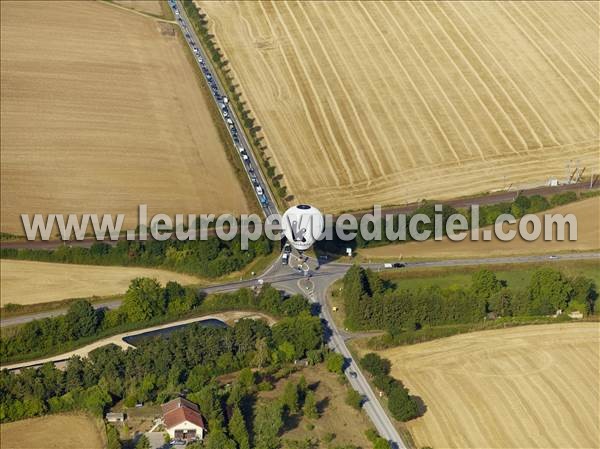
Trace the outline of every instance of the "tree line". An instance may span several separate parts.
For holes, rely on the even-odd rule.
[[[163,286],[155,279],[145,278],[135,278],[131,283],[119,307],[111,310],[95,309],[88,300],[74,301],[69,307],[65,315],[30,321],[19,328],[14,334],[0,338],[0,358],[4,363],[21,359],[37,357],[69,348],[107,336],[168,321],[195,314],[238,309],[263,311],[278,317],[294,317],[311,312],[311,304],[301,295],[286,296],[267,283],[257,293],[249,289],[242,289],[235,292],[206,296],[199,289],[184,286],[172,281]]]
[[[152,240],[138,241],[119,240],[114,246],[101,242],[95,242],[90,248],[63,246],[53,250],[44,250],[1,248],[0,257],[4,258],[62,263],[97,265],[108,265],[154,267],[211,278],[222,276],[242,269],[257,257],[269,254],[273,250],[272,242],[264,236],[255,241],[250,241],[248,250],[242,250],[240,240],[224,241],[212,236],[205,240],[196,240],[182,241],[174,239],[163,241]]]
[[[389,360],[385,359],[374,353],[369,353],[360,359],[360,364],[371,376],[376,387],[386,394],[388,401],[388,408],[393,417],[400,421],[408,421],[419,416],[419,408],[417,400],[413,397],[409,395],[409,390],[399,381],[390,376],[391,364]]]
[[[392,335],[405,331],[413,331],[425,327],[451,324],[474,323],[489,317],[546,316],[573,308],[592,314],[598,294],[593,280],[580,276],[569,278],[553,268],[540,268],[535,271],[528,286],[523,289],[513,289],[489,270],[483,269],[473,274],[470,286],[443,288],[434,286],[412,290],[400,289],[389,283],[384,282],[376,273],[355,265],[346,274],[343,280],[343,297],[346,313],[346,325],[353,329],[385,329]]]
[[[241,93],[237,92],[237,88],[234,82],[234,78],[229,74],[230,70],[225,70],[225,67],[228,63],[224,58],[221,50],[215,41],[214,37],[209,30],[209,23],[206,14],[202,13],[196,4],[191,0],[183,0],[183,6],[192,25],[202,41],[211,59],[214,63],[217,70],[221,71],[226,88],[230,93],[230,104],[236,108],[240,115],[242,124],[248,131],[251,137],[251,143],[253,147],[258,149],[262,164],[266,170],[266,174],[270,179],[276,194],[281,198],[285,200],[288,194],[287,187],[281,183],[282,175],[276,173],[277,169],[271,165],[269,159],[266,154],[266,146],[260,144],[262,139],[257,135],[261,128],[256,124],[256,120],[252,116],[250,111],[246,109],[246,103],[241,100]]]
[[[493,225],[498,217],[503,214],[511,214],[518,219],[527,214],[535,214],[556,206],[567,204],[578,200],[576,192],[569,191],[556,194],[549,198],[539,195],[526,196],[522,195],[517,196],[512,202],[504,202],[488,205],[479,205],[479,227]],[[430,224],[421,223],[417,226],[418,232],[433,231],[430,238],[434,238],[435,208],[436,201],[425,201],[412,213],[407,215],[404,229],[405,241],[389,240],[382,230],[382,240],[366,240],[359,229],[356,237],[350,241],[341,241],[334,232],[333,240],[316,242],[316,249],[333,254],[345,252],[345,248],[349,247],[357,249],[411,241],[408,225],[412,216],[423,214],[429,218]],[[457,209],[449,205],[442,204],[441,210],[437,214],[441,215],[443,224],[442,235],[446,234],[445,230],[446,222],[451,215],[459,213],[466,217],[469,228],[471,224],[471,209]],[[393,229],[399,231],[402,226],[397,216],[392,221]],[[386,222],[384,217],[381,222],[381,230],[385,229]],[[368,230],[373,230],[371,225]]]

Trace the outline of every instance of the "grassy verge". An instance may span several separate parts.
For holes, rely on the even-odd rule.
[[[43,312],[47,312],[55,310],[65,309],[74,302],[82,299],[94,304],[102,303],[122,299],[122,295],[111,295],[107,296],[96,296],[80,298],[72,298],[56,301],[33,304],[27,304],[23,305],[10,303],[5,305],[0,309],[1,313],[2,319],[18,316]]]
[[[510,288],[526,288],[534,272],[539,268],[548,267],[560,270],[564,274],[569,277],[583,276],[594,280],[596,284],[600,286],[600,262],[593,260],[582,260],[560,261],[518,264],[477,265],[461,267],[441,267],[401,269],[386,271],[380,273],[381,278],[395,283],[397,288],[406,289],[414,289],[422,287],[438,286],[443,288],[457,286],[462,286],[470,284],[472,274],[484,268],[493,271],[500,280],[505,280]]]

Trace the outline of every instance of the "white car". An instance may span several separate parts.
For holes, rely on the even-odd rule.
[[[263,193],[263,190],[261,186],[257,186],[256,188],[256,192],[260,195],[264,194]]]

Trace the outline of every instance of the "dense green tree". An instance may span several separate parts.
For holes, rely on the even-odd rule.
[[[520,194],[513,202],[511,206],[511,212],[516,218],[520,218],[527,213],[531,206],[531,202],[529,198]]]
[[[418,416],[418,407],[416,401],[409,396],[407,389],[397,382],[395,382],[388,394],[388,405],[390,412],[395,419],[402,421],[407,421]]]
[[[124,297],[122,308],[130,322],[146,321],[165,312],[165,304],[160,285],[155,279],[143,278],[135,278],[132,282]]]
[[[136,444],[135,445],[135,449],[150,449],[151,447],[150,443],[147,437],[145,437],[147,436],[142,434],[138,439]]]
[[[391,364],[389,360],[381,358],[378,354],[372,353],[367,353],[360,361],[361,366],[371,374],[371,375],[376,376],[386,375],[389,374],[391,368]]]
[[[304,416],[310,419],[317,419],[319,416],[317,407],[317,403],[315,394],[312,390],[308,390],[306,393],[303,406],[303,412]]]
[[[481,269],[473,274],[471,282],[471,290],[477,299],[488,300],[502,288],[502,285],[494,273],[487,269]]]
[[[268,363],[270,359],[270,351],[267,340],[266,338],[261,338],[256,340],[255,348],[255,352],[253,360],[253,364],[260,369]]]
[[[300,358],[304,357],[307,351],[318,348],[323,343],[322,324],[319,318],[305,313],[295,317],[284,318],[272,326],[273,340],[276,346],[286,342],[291,343],[295,349],[295,357]]]
[[[340,354],[335,352],[331,352],[326,355],[325,361],[328,371],[341,375],[343,372],[343,368],[345,361],[344,357]]]
[[[236,443],[230,438],[226,435],[222,429],[218,428],[208,432],[206,439],[204,441],[203,447],[207,449],[236,449]]]
[[[360,328],[364,327],[366,323],[365,311],[371,292],[366,271],[358,265],[354,265],[349,269],[344,277],[343,284],[343,295],[346,314],[346,322],[349,328]]]
[[[381,437],[378,437],[374,440],[373,449],[391,449],[391,445],[388,441]]]
[[[531,300],[532,313],[536,315],[549,315],[553,314],[559,309],[564,310],[566,307],[571,294],[573,293],[573,289],[569,282],[557,271],[550,268],[540,268],[534,272],[529,287],[529,293]]]
[[[279,447],[280,442],[279,433],[283,425],[282,410],[281,404],[277,401],[267,403],[261,403],[258,408],[254,422],[255,446],[256,449],[275,449]]]
[[[297,384],[291,381],[288,381],[285,386],[281,400],[288,414],[295,414],[298,412],[299,404],[299,397]]]
[[[529,197],[530,203],[527,213],[532,213],[532,214],[546,210],[550,208],[550,205],[548,201],[545,197],[538,195],[534,195]]]
[[[232,416],[229,422],[229,432],[237,444],[238,449],[250,449],[249,436],[246,423],[243,415],[239,407],[235,407],[233,410]]]
[[[488,301],[489,310],[495,313],[500,316],[513,316],[513,295],[512,291],[508,288],[502,288],[491,296]]]
[[[92,335],[96,332],[100,322],[99,315],[89,301],[83,300],[78,300],[70,305],[64,319],[65,332],[71,340]]]
[[[572,291],[570,299],[572,303],[583,305],[584,310],[586,315],[591,315],[594,311],[595,302],[598,296],[595,283],[592,279],[586,278],[582,276],[578,276],[570,281],[573,290]]]
[[[117,429],[111,424],[107,424],[106,427],[107,445],[107,449],[121,449],[122,447]]]
[[[310,304],[304,296],[298,294],[290,297],[285,300],[282,304],[280,309],[282,314],[285,316],[297,316],[304,312],[310,313],[311,309]]]
[[[360,410],[362,406],[363,399],[361,395],[355,390],[353,388],[349,388],[346,395],[346,403],[352,407],[358,410]]]

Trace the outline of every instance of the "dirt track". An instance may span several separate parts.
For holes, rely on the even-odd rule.
[[[421,397],[428,408],[425,415],[408,425],[419,447],[474,449],[487,448],[595,448],[600,446],[600,401],[598,377],[600,370],[600,325],[596,323],[573,324],[531,326],[466,334],[425,343],[383,351],[381,355],[393,360],[392,375],[402,380],[412,393]]]
[[[513,186],[542,185],[551,177],[564,178],[568,164],[598,169],[599,127],[597,118],[598,92],[598,3],[586,2],[349,2],[196,2],[206,11],[244,97],[262,127],[269,156],[284,175],[284,181],[299,202],[309,202],[330,212],[368,207],[374,204],[401,204],[427,198],[450,198]]]
[[[1,1],[1,141],[2,153],[1,176],[1,231],[22,234],[20,213],[126,213],[125,226],[136,225],[138,204],[148,204],[150,214],[248,212],[248,206],[209,112],[207,100],[201,91],[204,86],[192,67],[172,25],[100,2]]]

